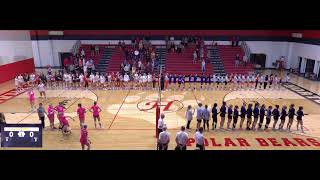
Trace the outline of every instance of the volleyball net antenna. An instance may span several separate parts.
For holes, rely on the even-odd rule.
[[[161,99],[161,82],[162,72],[162,68],[161,64],[159,64],[159,68],[158,83],[158,96],[156,110],[156,124],[155,122],[156,126],[156,136],[154,137],[158,138],[158,120],[160,117],[160,115],[161,111],[160,113]]]

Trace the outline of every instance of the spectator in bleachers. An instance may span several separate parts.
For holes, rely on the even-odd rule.
[[[235,67],[238,67],[239,66],[240,58],[239,54],[237,54],[235,60]]]
[[[85,52],[83,48],[81,51],[81,56],[84,57],[85,56]]]
[[[95,47],[95,51],[96,55],[99,55],[100,53],[100,49],[99,45],[96,45]]]
[[[197,54],[196,49],[193,54],[193,63],[196,63],[197,61]]]
[[[204,48],[202,47],[200,47],[200,52],[199,50],[200,55],[200,59],[203,59],[204,57]]]
[[[177,47],[177,53],[182,53],[182,49],[184,49],[183,43],[181,42]]]
[[[243,57],[243,66],[246,67],[248,60],[247,56],[245,54]]]
[[[91,56],[94,56],[95,47],[92,45],[90,45],[90,48]]]
[[[202,59],[201,69],[202,73],[205,73],[206,67],[206,63],[204,59]]]

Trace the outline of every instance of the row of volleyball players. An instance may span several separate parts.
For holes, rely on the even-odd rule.
[[[59,129],[62,129],[63,133],[70,133],[71,131],[71,129],[68,121],[68,117],[65,116],[64,113],[66,109],[61,101],[58,106],[53,107],[52,104],[49,105],[46,113],[50,123],[50,128],[52,129],[56,129],[55,125],[54,127],[55,121],[55,113],[57,117],[57,118],[59,121]],[[99,124],[100,128],[102,128],[102,125],[100,119],[100,112],[102,111],[100,107],[97,104],[97,102],[93,102],[95,103],[90,107],[89,112],[93,113],[93,117],[95,128],[97,128],[97,121]],[[82,129],[85,123],[85,114],[87,111],[83,106],[82,108],[82,104],[79,103],[76,112],[77,112],[80,124],[80,126]]]
[[[229,125],[232,125],[232,130],[235,129],[240,116],[240,129],[242,129],[245,119],[247,117],[246,128],[248,130],[256,130],[258,124],[258,130],[262,130],[265,117],[266,121],[264,126],[264,130],[268,130],[269,126],[271,122],[271,116],[274,120],[272,128],[274,130],[276,130],[276,126],[278,126],[278,130],[283,131],[284,126],[286,122],[286,117],[288,117],[287,128],[288,131],[291,131],[291,127],[295,116],[297,121],[297,130],[299,130],[299,125],[303,133],[303,123],[302,118],[304,115],[303,108],[304,107],[300,106],[297,112],[295,109],[295,105],[291,104],[288,111],[286,105],[282,106],[281,112],[279,105],[275,105],[275,107],[270,106],[269,105],[267,109],[264,104],[255,103],[254,108],[252,104],[248,104],[248,108],[244,102],[239,111],[238,105],[229,105],[228,108],[225,101],[220,108],[220,112],[218,112],[217,106],[216,102],[213,106],[211,113],[213,122],[212,123],[212,128],[213,130],[217,128],[218,114],[220,114],[221,121],[220,122],[220,129],[224,128],[225,119],[227,115],[227,129],[231,129]],[[200,102],[197,109],[197,129],[199,129],[203,120],[203,128],[209,130],[209,126],[210,112],[206,104],[204,108]],[[187,121],[187,129],[189,129],[191,119],[194,113],[194,109],[193,111],[189,105],[186,113]],[[280,117],[280,125],[278,123]],[[251,120],[253,115],[253,121]]]
[[[64,73],[62,77],[57,76],[53,75],[49,75],[50,77],[47,81],[47,86],[53,88],[65,87],[66,88],[91,88],[112,89],[155,89],[158,83],[158,78],[156,74],[144,73],[137,73],[133,75],[127,74],[122,75],[121,73],[117,72],[107,73],[103,74],[98,72],[89,74],[75,73]]]
[[[270,74],[272,75],[254,74],[250,75],[238,74],[222,75],[218,74],[208,75],[202,75],[198,76],[197,74],[185,76],[186,75],[166,74],[165,79],[165,89],[175,90],[176,89],[183,89],[187,88],[192,89],[198,89],[197,83],[200,83],[200,89],[247,89],[264,89],[268,88],[279,89],[281,88],[281,84],[289,81],[289,75],[287,74],[284,79],[276,75]]]

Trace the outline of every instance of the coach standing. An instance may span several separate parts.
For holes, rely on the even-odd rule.
[[[181,126],[181,131],[176,134],[176,138],[175,140],[177,145],[175,149],[176,150],[186,150],[186,147],[188,139],[188,135],[185,131],[185,127],[183,126]]]
[[[158,121],[158,128],[157,126],[158,130],[158,135],[163,131],[164,123],[164,121],[165,115],[162,113]]]
[[[170,141],[170,136],[168,132],[166,131],[167,129],[166,125],[164,125],[162,130],[163,130],[159,135],[158,146],[160,151],[161,150],[166,150],[168,149],[168,145]]]
[[[204,138],[202,132],[203,134],[203,129],[201,126],[199,129],[195,134],[196,149],[201,150],[205,150],[204,142]]]

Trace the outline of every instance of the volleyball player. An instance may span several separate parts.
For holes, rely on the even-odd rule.
[[[182,82],[182,77],[181,73],[178,77],[178,90],[180,90]]]
[[[265,129],[263,130],[268,130],[269,125],[271,121],[272,111],[272,106],[269,106],[267,110],[266,119]]]
[[[259,115],[259,105],[260,104],[256,103],[254,109],[253,110],[254,120],[252,126],[252,130],[256,130],[256,125],[258,121]]]
[[[82,150],[85,150],[85,146],[87,146],[87,150],[90,150],[91,144],[90,146],[91,142],[88,136],[88,134],[87,125],[84,124],[82,128],[81,129],[80,141]]]
[[[165,90],[168,90],[169,84],[169,79],[170,81],[168,73],[166,73],[165,78]],[[191,85],[190,82],[190,77],[189,79],[189,89]]]
[[[203,112],[203,126],[205,131],[207,125],[207,129],[209,132],[209,124],[210,114],[210,110],[208,109],[208,105],[205,105]]]
[[[193,89],[194,91],[197,87],[197,80],[198,76],[196,73],[193,77]]]
[[[207,77],[207,79],[208,85],[207,90],[211,90],[212,89],[211,84],[212,86],[212,76],[210,73]]]
[[[18,77],[19,76],[16,76],[14,82],[15,80],[16,93],[19,93],[21,89],[20,88]]]
[[[297,112],[297,132],[299,129],[299,124],[302,132],[303,133],[304,133],[303,126],[303,122],[302,118],[304,115],[303,108],[304,107],[300,106]]]
[[[237,86],[238,78],[236,73],[233,77],[233,90],[237,90],[238,88]]]
[[[37,88],[38,88],[38,90],[40,94],[40,98],[42,98],[42,95],[46,100],[45,86],[43,82],[41,81]]]
[[[178,77],[175,73],[173,76],[173,90],[176,90],[176,85],[178,78]]]
[[[30,109],[31,107],[30,111],[33,111],[34,107],[35,109],[34,105],[35,99],[35,95],[33,89],[32,88],[28,91],[27,95],[28,94],[29,97]]]
[[[193,116],[195,111],[196,110],[192,109],[191,105],[188,105],[187,110],[185,114],[185,116],[187,123],[186,128],[189,129],[190,129],[190,124],[193,118]]]
[[[200,90],[202,90],[204,85],[205,79],[205,77],[203,73],[200,77]]]
[[[256,80],[256,75],[254,74],[251,75],[251,81],[250,79],[251,85],[250,83],[251,87],[250,87],[252,91],[254,89],[254,85]]]
[[[25,83],[22,75],[20,74],[18,77],[19,87],[22,88],[23,88],[24,83]]]
[[[217,107],[217,103],[214,103],[212,110],[212,121],[213,119],[212,126],[212,130],[216,129],[217,123],[217,118],[218,114]]]
[[[272,114],[274,120],[273,127],[272,129],[275,130],[276,128],[276,126],[280,116],[279,105],[275,105],[275,109],[273,109]]]
[[[85,117],[86,109],[82,107],[81,103],[79,103],[78,106],[77,112],[79,119],[80,124],[80,128],[83,127],[83,126],[85,122]]]
[[[274,79],[273,74],[271,74],[269,80],[269,89],[273,88],[272,87],[272,86]]]
[[[96,89],[97,88],[99,87],[100,77],[98,72],[97,71],[95,77],[94,75],[93,85]]]
[[[94,86],[95,82],[95,77],[93,73],[92,72],[89,76],[89,87],[92,88]]]
[[[265,111],[265,106],[263,103],[262,106],[261,106],[259,114],[260,118],[259,119],[258,130],[261,130],[263,123],[265,115],[265,113],[266,109]]]
[[[56,129],[54,125],[54,109],[52,105],[53,104],[49,104],[47,112],[48,112],[47,115],[48,118],[50,123],[50,128],[52,129]]]
[[[62,115],[60,119],[61,121],[61,126],[62,134],[70,134],[71,132],[70,126],[68,121],[64,115]]]
[[[97,102],[95,101],[93,106],[91,107],[89,111],[93,114],[93,116],[95,127],[96,129],[96,123],[97,119],[100,127],[101,129],[102,127],[100,119],[100,115],[99,115],[102,110],[101,109],[97,104]]]
[[[216,77],[216,89],[219,90],[220,88],[221,77],[219,73]]]
[[[175,140],[177,145],[176,146],[175,150],[185,150],[188,148],[186,147],[188,140],[188,135],[185,131],[185,127],[183,126],[181,126],[180,130],[176,135],[176,136]]]
[[[232,107],[233,109],[233,105],[229,105],[228,109],[227,113],[228,111],[227,118],[228,116],[227,127],[228,131],[230,128],[230,124],[232,121],[233,111]]]
[[[289,120],[287,124],[287,130],[290,131],[291,131],[291,128],[293,121],[295,113],[295,111],[294,104],[291,104],[289,109],[288,112],[288,116]]]
[[[216,89],[217,81],[216,73],[215,75],[214,73],[212,77],[213,85],[213,89]]]
[[[220,114],[221,120],[220,125],[220,129],[223,129],[225,120],[226,112],[226,102],[223,102],[221,107],[220,110]]]
[[[84,87],[84,77],[82,73],[79,75],[79,80],[80,84],[79,85],[80,87]]]
[[[126,89],[130,89],[130,83],[129,85],[130,79],[130,78],[128,74],[126,72],[123,78],[124,84],[124,88]]]
[[[259,79],[259,89],[261,90],[262,89],[262,85],[263,85],[265,81],[265,77],[262,73]]]
[[[263,81],[264,85],[263,83],[263,89],[265,90],[268,84],[269,80],[269,78],[267,74],[264,79],[264,83]]]
[[[30,82],[29,80],[30,84],[28,85],[34,86],[35,80],[35,74],[31,73],[30,78]]]
[[[240,128],[241,130],[245,119],[246,113],[246,104],[244,101],[243,104],[241,107],[240,112],[241,112],[240,117],[241,118],[240,123]]]
[[[274,80],[275,81],[274,86],[275,89],[280,89],[281,88],[281,84],[280,79],[276,76],[278,75],[275,75]]]
[[[238,107],[239,106],[235,105],[233,113],[233,122],[232,129],[233,131],[236,127],[236,125],[238,120],[239,114]]]
[[[222,87],[222,90],[225,90],[225,76],[220,76],[220,83]]]
[[[148,89],[151,89],[153,87],[152,82],[153,82],[152,77],[152,76],[149,72],[147,75],[147,85]]]
[[[62,118],[64,115],[64,110],[67,109],[63,106],[62,102],[59,102],[59,105],[54,108],[55,111],[57,111],[57,117],[59,121],[59,128],[61,129],[63,126],[62,122]]]
[[[255,89],[257,89],[258,84],[260,80],[260,78],[259,73],[255,78]]]
[[[67,88],[68,82],[68,74],[66,71],[63,75],[63,87],[66,88]]]
[[[224,78],[224,89],[227,89],[228,91],[228,85],[229,81],[228,74],[226,74]]]
[[[72,75],[70,72],[67,77],[68,88],[71,89],[72,89],[73,82],[72,79]]]
[[[250,90],[251,88],[251,83],[252,85],[251,79],[251,75],[247,75],[246,79],[247,89]]]
[[[202,103],[199,103],[198,105],[197,112],[197,116],[196,114],[197,120],[197,127],[196,125],[197,129],[199,129],[203,118],[204,109],[203,111]]]
[[[252,104],[248,104],[248,107],[246,112],[247,114],[247,125],[246,130],[250,130],[251,129],[250,126],[251,128],[252,118],[253,111],[252,108]]]
[[[100,85],[99,83],[100,87],[101,88],[104,90],[105,90],[105,86],[106,78],[101,72],[99,79],[100,81]]]
[[[111,90],[112,88],[112,77],[111,73],[107,73],[107,89]]]
[[[286,109],[288,108],[285,106],[283,106],[281,112],[280,120],[281,120],[279,127],[279,130],[283,130],[283,127],[285,123],[285,119],[287,115],[288,115]]]
[[[171,74],[168,74],[168,80],[169,78],[168,85],[168,90],[172,90],[172,88],[173,78]]]

